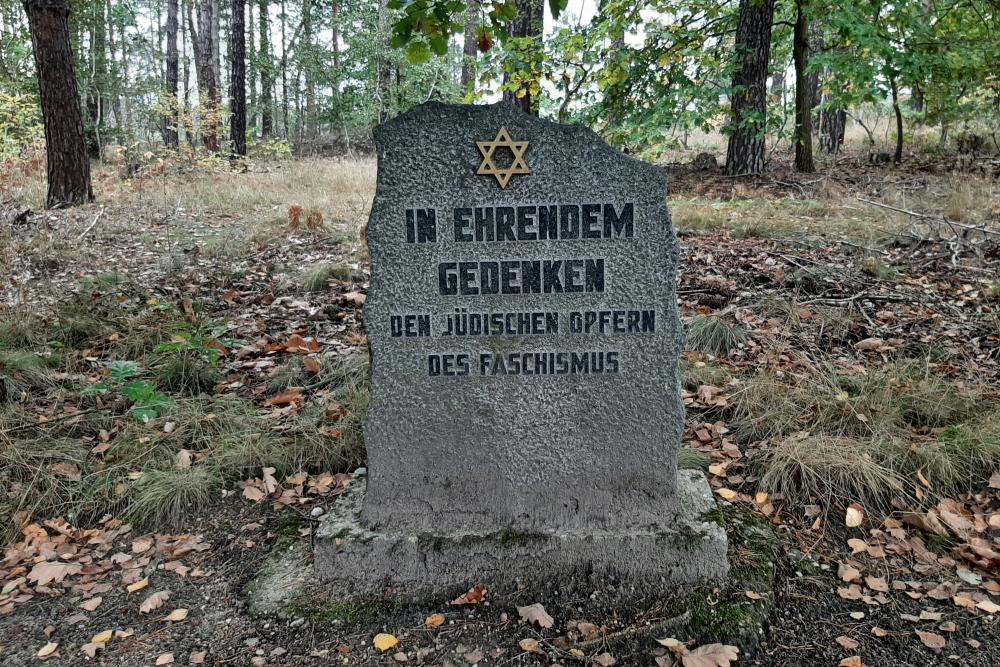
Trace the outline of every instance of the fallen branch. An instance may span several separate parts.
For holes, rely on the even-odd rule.
[[[947,225],[951,228],[956,237],[961,235],[956,230],[956,228],[980,233],[993,236],[1000,238],[1000,232],[989,230],[984,227],[979,227],[965,224],[930,215],[925,214],[858,197],[855,197],[860,201],[870,205],[890,210],[908,215],[917,218]]]
[[[105,211],[103,206],[91,223],[78,237],[78,241],[84,239],[87,235],[98,223],[102,217]]]

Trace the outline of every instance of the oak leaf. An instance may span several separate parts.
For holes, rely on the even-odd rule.
[[[524,638],[519,641],[519,647],[524,651],[530,653],[543,653],[539,646],[539,642],[532,638]]]
[[[164,621],[173,622],[180,622],[186,619],[189,613],[188,609],[184,608],[179,608],[174,610],[169,614],[161,619]]]
[[[917,630],[916,634],[922,643],[929,648],[936,649],[940,649],[945,647],[947,642],[944,637],[935,633]]]
[[[148,613],[159,608],[169,599],[170,595],[169,591],[158,591],[160,592],[153,593],[142,602],[139,608],[140,613]]]
[[[739,649],[733,646],[714,643],[698,647],[680,656],[683,667],[729,667],[738,657]]]
[[[48,642],[37,652],[36,656],[40,658],[46,658],[50,656],[55,652],[58,647],[58,642]]]
[[[425,626],[429,628],[436,628],[441,626],[445,621],[444,614],[436,613],[426,618],[425,622]]]
[[[399,640],[393,635],[385,633],[378,633],[373,639],[373,646],[379,651],[384,653],[398,644]]]
[[[522,619],[530,624],[535,623],[545,629],[553,627],[554,619],[546,611],[540,603],[536,603],[531,605],[521,607],[517,607],[517,611]]]

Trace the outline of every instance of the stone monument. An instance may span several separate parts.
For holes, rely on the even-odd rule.
[[[682,344],[675,289],[679,251],[666,204],[665,171],[617,152],[588,129],[543,121],[506,104],[464,107],[427,102],[375,129],[378,162],[377,188],[367,232],[373,272],[364,317],[371,351],[372,396],[365,429],[369,467],[360,472],[319,529],[314,553],[317,574],[346,596],[380,595],[390,590],[405,596],[441,596],[485,582],[488,586],[583,577],[664,587],[723,579],[728,572],[725,532],[704,517],[715,505],[706,480],[698,471],[678,471],[676,463],[684,417],[677,363]]]

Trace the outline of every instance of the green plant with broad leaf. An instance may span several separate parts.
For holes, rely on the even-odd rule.
[[[136,420],[145,423],[157,418],[163,410],[174,405],[173,401],[164,394],[158,391],[153,384],[144,380],[134,380],[141,372],[140,366],[135,361],[116,361],[109,364],[107,379],[89,386],[84,392],[91,394],[107,394],[115,390],[133,403],[130,412]]]

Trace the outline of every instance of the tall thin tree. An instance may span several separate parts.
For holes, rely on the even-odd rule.
[[[90,176],[90,168],[84,134],[83,119],[76,79],[69,27],[70,8],[67,0],[25,0],[24,7],[28,20],[34,55],[46,144],[48,187],[46,206],[50,208],[86,203],[94,199]]]
[[[767,78],[775,0],[740,0],[740,12],[736,35],[736,50],[740,63],[732,78],[731,118],[729,130],[730,134],[727,151],[726,172],[731,175],[754,174],[763,171],[765,159],[765,127],[767,104]]]
[[[260,73],[261,87],[260,101],[261,115],[261,138],[269,138],[273,131],[273,68],[271,60],[270,41],[269,7],[268,0],[259,0],[259,31],[258,68]]]
[[[247,152],[246,132],[247,128],[246,85],[246,47],[245,0],[232,0],[231,58],[230,67],[231,76],[230,85],[230,134],[232,145],[232,155],[237,156],[246,156]]]
[[[809,55],[809,24],[806,12],[806,0],[796,0],[796,20],[793,31],[793,54],[796,86],[795,93],[795,131],[794,135],[795,151],[795,166],[798,171],[810,173],[815,171],[812,147],[812,114],[814,92],[808,71]]]
[[[176,150],[178,146],[178,126],[179,106],[178,97],[179,59],[177,38],[178,28],[178,0],[167,0],[166,42],[165,101],[167,107],[164,111],[163,126],[163,132],[164,142],[168,148]]]

